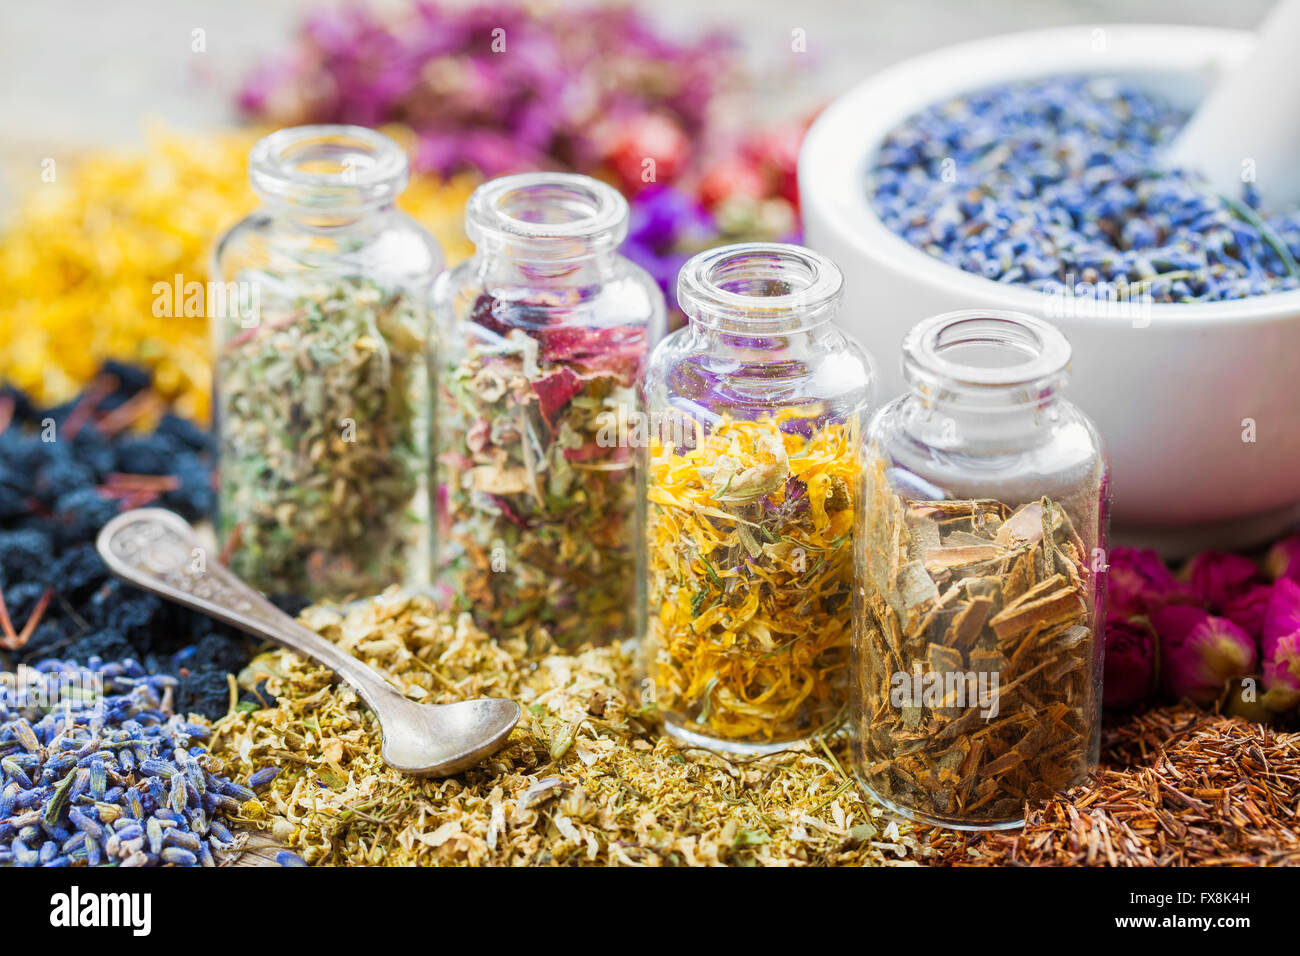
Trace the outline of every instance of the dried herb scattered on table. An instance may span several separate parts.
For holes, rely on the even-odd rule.
[[[1107,730],[1101,770],[1093,780],[1028,811],[1024,828],[1016,832],[970,835],[935,830],[929,837],[947,865],[1008,865],[1215,866],[1300,865],[1300,734],[1278,732],[1269,727],[1180,705],[1138,714]]]
[[[375,668],[413,699],[438,704],[490,693],[513,697],[525,706],[525,716],[506,747],[480,766],[447,780],[416,780],[382,764],[377,722],[349,689],[331,684],[328,672],[280,650],[256,660],[245,677],[266,673],[279,701],[272,708],[230,715],[215,729],[212,745],[239,780],[280,771],[258,794],[266,813],[250,812],[246,818],[314,864],[425,865],[909,865],[926,857],[909,826],[883,818],[881,809],[864,802],[846,773],[847,746],[840,737],[759,759],[732,760],[698,749],[680,750],[660,734],[653,712],[640,713],[624,691],[635,680],[635,654],[619,645],[537,656],[520,640],[498,642],[474,626],[468,615],[449,614],[427,599],[390,592],[339,611],[322,606],[307,610],[301,620]]]
[[[1098,644],[1093,616],[1094,578],[1088,567],[1086,550],[1063,506],[1045,497],[1014,509],[993,500],[910,500],[893,493],[879,464],[868,477],[864,514],[862,594],[865,625],[856,657],[855,719],[863,781],[877,795],[902,807],[941,821],[977,824],[1018,820],[1026,800],[1042,799],[1081,781],[1095,763],[1099,701]]]
[[[525,634],[546,636],[563,647],[625,639],[635,634],[637,493],[632,447],[608,438],[610,420],[625,418],[638,406],[635,388],[647,348],[646,330],[636,327],[589,328],[555,325],[508,327],[495,316],[496,300],[485,295],[475,304],[468,341],[458,349],[448,347],[439,385],[439,559],[442,579],[485,630],[501,640]]]
[[[646,659],[658,706],[666,719],[690,732],[738,743],[767,744],[806,737],[838,722],[847,700],[847,664],[851,626],[853,496],[859,471],[855,435],[850,424],[820,423],[787,411],[756,421],[721,420],[707,435],[698,428],[693,448],[651,439],[648,487],[648,540],[649,612]]]
[[[368,279],[341,277],[300,282],[284,295],[269,296],[264,280],[260,320],[255,327],[237,331],[223,344],[218,360],[220,523],[233,571],[265,591],[336,597],[376,591],[420,576],[429,558],[417,545],[428,532],[428,399],[425,312],[407,293],[386,291]]]

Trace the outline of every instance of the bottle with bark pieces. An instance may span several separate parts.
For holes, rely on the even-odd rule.
[[[912,328],[904,344],[903,369],[911,391],[880,410],[866,431],[857,536],[851,729],[856,776],[872,796],[908,818],[958,829],[1000,829],[1022,825],[1025,804],[1082,782],[1098,762],[1107,510],[1107,465],[1095,426],[1060,395],[1069,371],[1070,345],[1057,329],[1039,320],[1012,312],[956,312],[933,317]]]
[[[663,341],[650,360],[645,389],[651,427],[646,475],[648,611],[643,649],[647,686],[670,734],[691,744],[738,753],[770,752],[835,728],[847,713],[852,612],[854,500],[860,472],[860,444],[871,392],[871,364],[858,345],[833,324],[842,286],[841,272],[829,259],[794,245],[751,243],[710,250],[689,261],[679,275],[678,298],[690,323]]]
[[[665,302],[653,278],[617,251],[628,229],[629,206],[614,188],[583,175],[533,173],[497,178],[479,187],[469,201],[466,226],[477,253],[439,279],[433,295],[436,318],[437,580],[497,640],[521,639],[532,646],[602,644],[635,636],[642,578],[637,567],[639,506],[635,451],[625,425],[638,417],[638,387],[647,355],[666,327]]]

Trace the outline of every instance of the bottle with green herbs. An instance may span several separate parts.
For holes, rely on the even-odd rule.
[[[1083,781],[1098,761],[1108,471],[1098,434],[1088,417],[1060,396],[1068,373],[1071,346],[1056,327],[1014,312],[971,311],[939,315],[916,325],[905,339],[903,369],[911,390],[875,415],[866,435],[858,533],[851,730],[855,773],[875,798],[912,819],[963,830],[1021,826],[1026,802],[1043,799]]]
[[[438,327],[436,366],[438,581],[498,640],[523,639],[533,646],[599,644],[635,636],[641,579],[636,562],[639,513],[632,424],[639,416],[638,386],[648,351],[665,329],[664,298],[651,277],[616,251],[627,231],[628,204],[612,187],[586,177],[551,172],[502,177],[482,185],[470,198],[466,230],[476,246],[476,255],[438,280],[433,301]]]
[[[432,555],[429,339],[428,295],[444,261],[434,239],[393,204],[409,178],[406,157],[398,144],[371,129],[349,126],[310,126],[281,130],[259,141],[250,154],[250,182],[265,205],[228,231],[216,248],[209,294],[215,344],[215,430],[219,464],[219,536],[232,569],[265,592],[299,594],[315,601],[374,593],[392,584],[428,586]]]
[[[679,275],[678,299],[690,323],[664,340],[651,357],[644,388],[651,427],[648,444],[646,561],[649,593],[643,651],[649,687],[669,733],[692,744],[739,753],[769,752],[834,729],[847,711],[851,612],[854,499],[858,487],[860,436],[871,396],[872,364],[859,346],[832,322],[841,297],[842,275],[834,263],[815,252],[792,245],[753,243],[713,249],[690,260]]]

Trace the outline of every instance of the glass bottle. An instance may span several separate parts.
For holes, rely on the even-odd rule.
[[[648,273],[617,253],[628,227],[628,204],[614,188],[583,175],[532,173],[494,179],[475,190],[467,208],[467,230],[477,252],[437,282],[434,299],[438,325],[436,392],[438,492],[437,579],[496,640],[522,638],[533,646],[599,644],[634,636],[641,581],[637,568],[638,502],[634,450],[627,440],[626,423],[637,415],[638,385],[649,350],[666,329],[666,311],[662,293]]]
[[[226,233],[216,247],[212,273],[222,301],[210,304],[215,339],[215,426],[220,476],[218,534],[235,572],[267,593],[297,593],[309,599],[337,599],[379,591],[391,584],[428,586],[431,555],[430,486],[429,291],[444,262],[434,239],[393,205],[408,179],[407,158],[395,142],[367,128],[329,125],[283,129],[257,142],[250,155],[250,182],[265,204]]]
[[[1070,345],[1056,327],[1015,312],[971,311],[932,316],[909,331],[903,349],[903,370],[911,391],[878,411],[866,433],[858,537],[851,731],[856,775],[872,796],[910,819],[961,829],[1007,828],[1022,825],[1024,801],[1043,798],[1083,781],[1098,760],[1108,470],[1097,431],[1088,418],[1060,395],[1069,371]]]
[[[664,340],[652,356],[644,387],[650,427],[646,476],[648,609],[643,650],[648,687],[671,735],[694,744],[741,753],[769,752],[835,728],[847,707],[851,616],[853,505],[860,468],[860,436],[871,394],[872,365],[860,347],[831,321],[841,300],[842,275],[832,261],[800,246],[750,242],[711,250],[690,259],[679,276],[678,299],[690,323]]]

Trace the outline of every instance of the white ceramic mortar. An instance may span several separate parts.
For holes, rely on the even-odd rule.
[[[1027,288],[996,283],[933,259],[884,227],[870,207],[865,183],[880,142],[890,129],[933,102],[1010,80],[1057,74],[1096,73],[1117,76],[1161,92],[1186,108],[1194,106],[1224,70],[1248,56],[1254,37],[1246,32],[1180,26],[1101,26],[1034,31],[971,42],[917,57],[875,75],[840,97],[817,119],[803,146],[798,167],[807,245],[837,260],[847,277],[841,323],[867,346],[880,368],[884,399],[903,391],[899,352],[905,331],[920,318],[943,311],[984,307],[1026,311],[1056,322],[1074,346],[1074,376],[1068,395],[1099,423],[1113,466],[1114,518],[1121,540],[1152,544],[1172,553],[1208,546],[1241,547],[1262,540],[1300,517],[1300,291],[1204,305],[1146,304],[1146,313],[1098,315],[1052,313],[1048,297]],[[1253,421],[1255,441],[1243,441]]]

